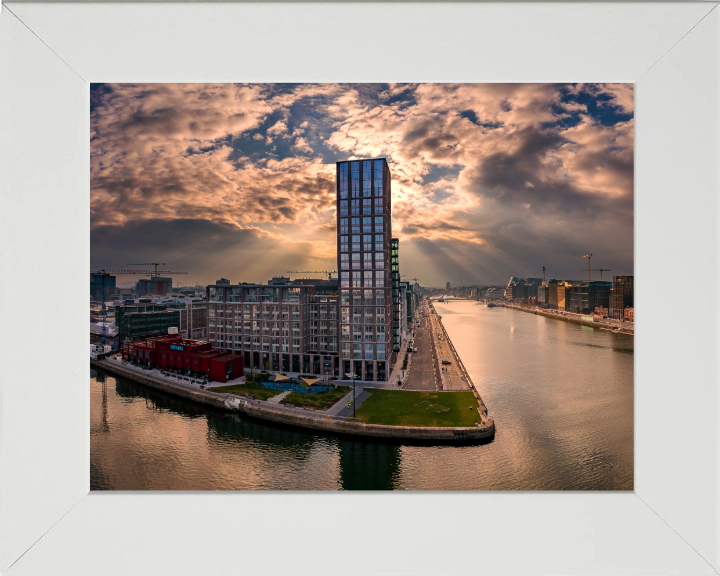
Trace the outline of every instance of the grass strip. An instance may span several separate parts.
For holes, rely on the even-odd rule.
[[[317,410],[325,410],[329,408],[333,405],[349,392],[353,389],[351,387],[343,386],[336,387],[338,388],[316,394],[291,393],[281,401],[281,404],[307,408],[311,408]]]
[[[365,423],[402,426],[453,427],[474,427],[476,423],[481,421],[477,408],[479,404],[471,391],[445,392],[365,389],[372,394],[356,410],[356,417]]]

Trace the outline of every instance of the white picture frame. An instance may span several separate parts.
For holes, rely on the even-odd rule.
[[[377,574],[720,575],[720,447],[718,373],[718,197],[720,145],[720,13],[717,2],[619,3],[367,3],[247,3],[111,4],[7,2],[0,13],[0,409],[0,572],[15,576],[35,574]],[[635,487],[633,492],[289,493],[89,493],[89,379],[86,341],[89,261],[89,82],[215,81],[502,82],[608,81],[636,83],[635,237],[637,304],[635,359]]]

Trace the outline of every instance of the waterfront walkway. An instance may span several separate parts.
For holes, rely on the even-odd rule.
[[[464,375],[463,370],[459,367],[455,353],[451,346],[450,341],[444,327],[438,318],[437,314],[431,314],[432,330],[432,337],[434,341],[440,369],[440,390],[470,390],[471,388]],[[442,364],[443,361],[450,362],[450,364]]]
[[[325,412],[328,414],[335,416],[345,416],[352,415],[352,410],[353,392],[352,390],[342,398]],[[358,386],[356,383],[355,394],[355,401],[356,407],[360,405],[360,403],[370,396],[370,392],[365,391],[363,386]],[[348,409],[348,401],[351,405]]]
[[[341,414],[344,408],[347,413],[347,402],[352,400],[353,394],[352,390],[328,410],[315,410],[311,408],[297,407],[280,403],[291,391],[282,392],[266,401],[256,400],[247,400],[245,396],[234,394],[223,394],[223,396],[237,399],[243,402],[247,401],[261,405],[265,402],[275,405],[284,411],[306,415],[311,412],[324,416],[339,417],[345,417],[349,414]],[[178,377],[169,373],[162,374],[159,369],[152,369],[142,368],[110,356],[103,361],[115,364],[124,369],[147,377],[156,379],[184,387],[189,389],[202,390],[202,380],[193,378]],[[224,383],[214,382],[208,384],[204,389],[210,391],[215,387],[231,386],[245,383],[245,376]],[[356,407],[371,394],[365,391],[363,385],[356,381]],[[352,406],[349,411],[350,416],[352,412]],[[364,391],[364,396],[360,398]]]
[[[105,361],[111,362],[123,368],[149,377],[156,378],[160,380],[198,390],[204,389],[209,390],[214,387],[230,386],[245,383],[245,376],[230,380],[225,383],[215,382],[209,382],[205,384],[203,379],[195,378],[187,376],[176,375],[166,371],[164,375],[158,368],[143,368],[124,361],[120,358],[115,356],[110,356],[105,359]]]
[[[494,433],[494,425],[491,421],[484,425],[469,427],[436,427],[366,424],[358,421],[350,416],[352,407],[348,408],[346,398],[350,398],[350,392],[343,398],[345,405],[338,414],[332,414],[327,410],[319,410],[273,403],[225,393],[216,393],[195,389],[186,381],[169,381],[151,370],[143,370],[127,365],[120,361],[90,359],[91,367],[106,370],[139,383],[219,409],[237,410],[250,416],[279,423],[338,433],[387,438],[428,440],[429,441],[465,441],[491,437]],[[357,405],[370,395],[369,391],[363,389],[357,399]],[[331,409],[336,413],[338,402]]]

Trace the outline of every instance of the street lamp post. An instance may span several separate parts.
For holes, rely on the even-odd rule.
[[[352,373],[353,387],[353,418],[355,418],[355,374],[354,369]],[[351,375],[346,373],[346,377],[348,377]]]

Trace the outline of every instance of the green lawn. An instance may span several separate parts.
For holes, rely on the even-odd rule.
[[[266,400],[281,393],[283,391],[272,389],[263,388],[258,384],[251,382],[250,383],[235,385],[209,388],[208,390],[212,392],[225,393],[229,393],[237,395],[246,396],[252,395],[255,399],[262,400]]]
[[[429,392],[393,390],[365,389],[372,394],[356,409],[356,417],[366,423],[403,426],[451,427],[474,427],[476,422],[480,422],[480,416],[477,410],[478,403],[471,391],[453,392]]]
[[[335,389],[314,394],[291,393],[281,401],[281,404],[312,408],[318,410],[325,410],[329,408],[333,405],[349,392],[353,388],[345,386],[339,386]]]

